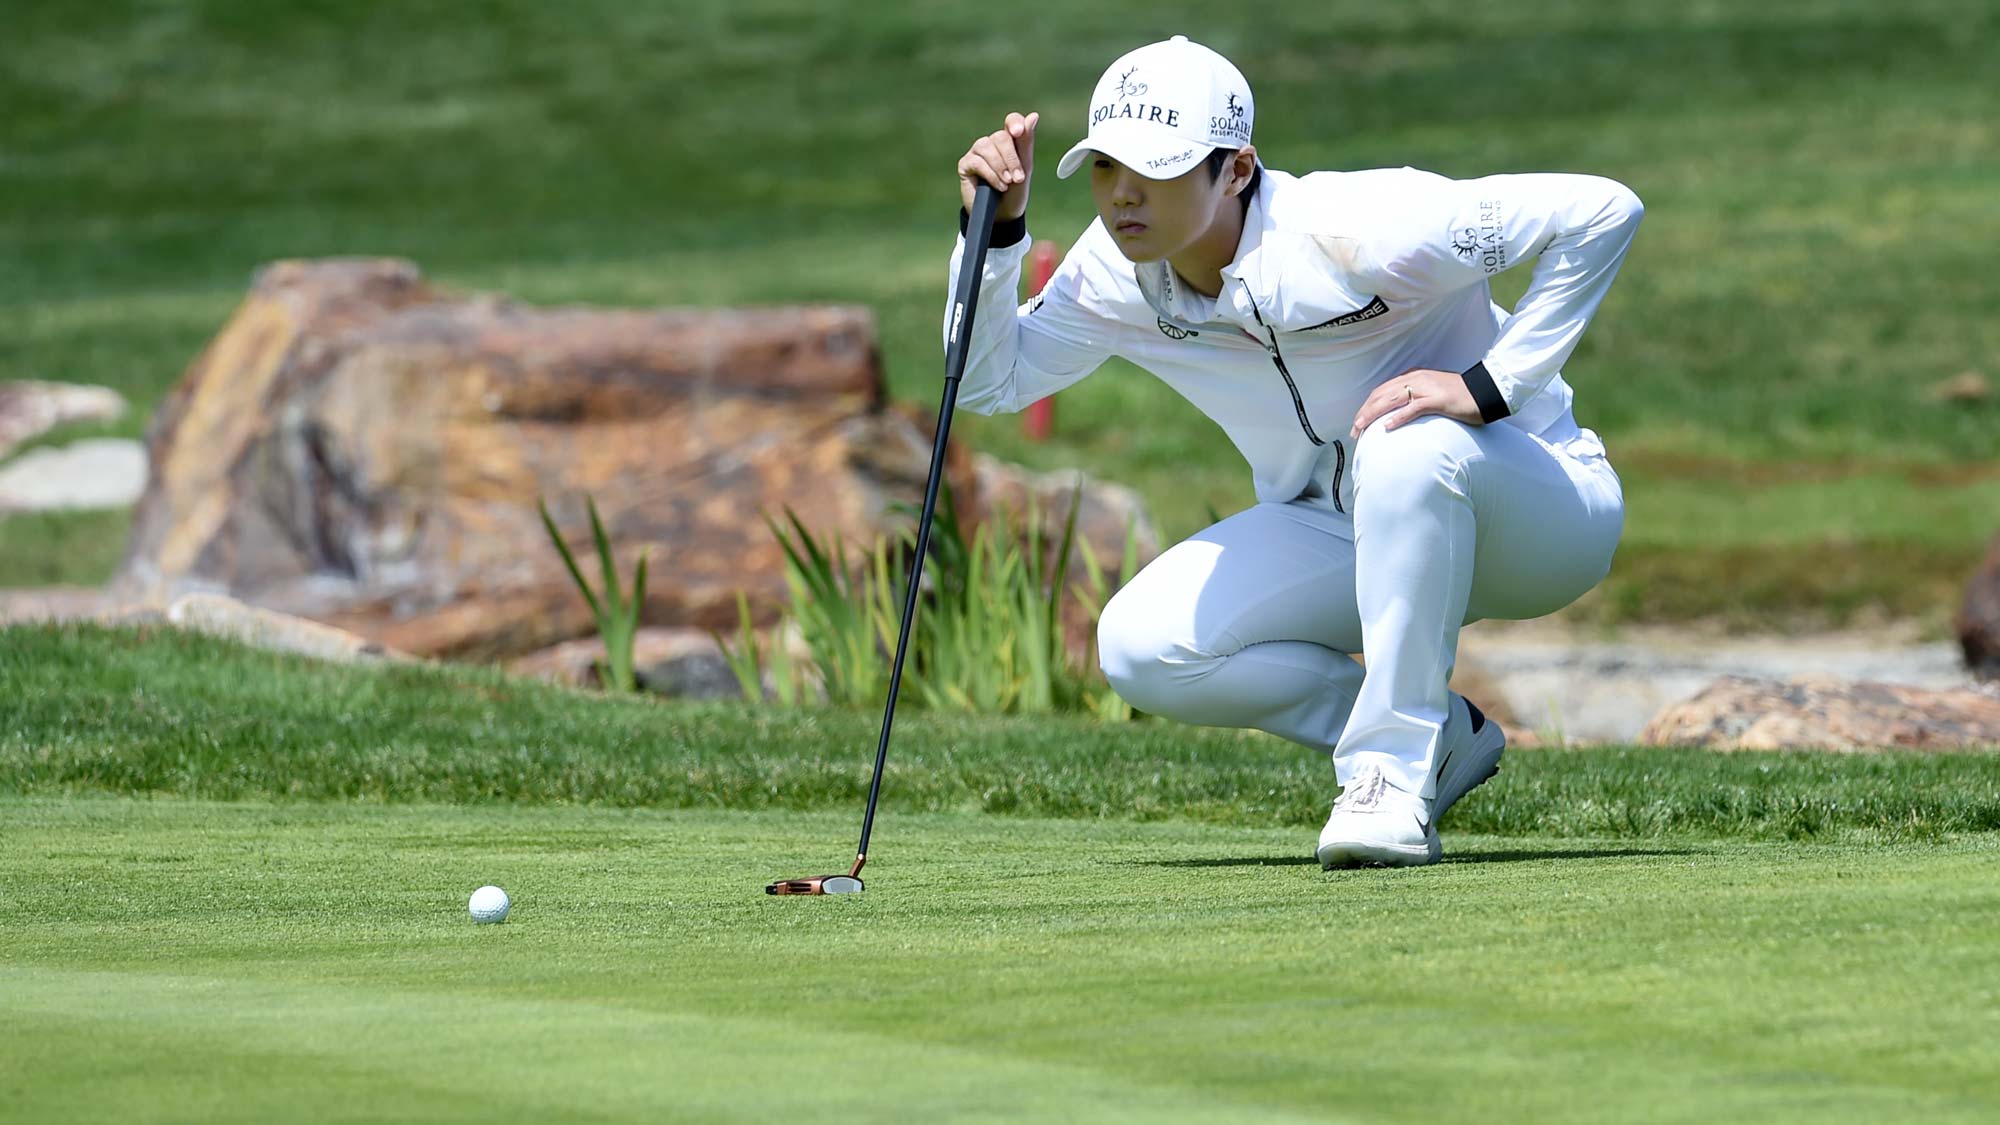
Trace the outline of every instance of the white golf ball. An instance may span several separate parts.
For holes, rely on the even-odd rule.
[[[476,923],[487,924],[504,922],[509,913],[511,904],[507,892],[496,886],[488,885],[481,887],[472,894],[469,905],[469,913]]]

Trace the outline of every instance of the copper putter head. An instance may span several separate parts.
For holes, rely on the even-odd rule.
[[[773,882],[767,886],[766,893],[772,895],[816,895],[861,893],[864,888],[862,880],[852,875],[832,874],[821,876]]]
[[[807,878],[777,881],[767,885],[766,893],[770,895],[816,895],[861,893],[864,887],[859,875],[866,861],[866,853],[857,854],[857,858],[847,875],[833,874]]]

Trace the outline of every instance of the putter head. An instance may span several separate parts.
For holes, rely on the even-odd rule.
[[[766,893],[770,895],[816,895],[861,893],[864,888],[862,880],[852,875],[832,874],[821,876],[773,882],[767,886]]]

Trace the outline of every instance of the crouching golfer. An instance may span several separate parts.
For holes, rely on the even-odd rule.
[[[976,319],[958,404],[979,414],[1016,411],[1085,377],[1112,355],[1146,368],[1216,422],[1250,464],[1257,503],[1165,551],[1110,600],[1098,625],[1102,667],[1116,691],[1138,709],[1192,724],[1255,728],[1331,753],[1341,791],[1316,847],[1323,865],[1424,865],[1440,859],[1437,817],[1497,770],[1505,735],[1448,685],[1461,625],[1480,618],[1530,619],[1564,607],[1605,577],[1623,526],[1622,487],[1596,434],[1577,425],[1561,369],[1610,285],[1643,213],[1639,199],[1620,183],[1588,175],[1526,174],[1457,181],[1410,168],[1294,175],[1263,168],[1252,145],[1253,99],[1241,72],[1216,52],[1179,36],[1125,54],[1102,75],[1090,102],[1088,135],[1060,158],[1059,178],[1086,169],[1099,218],[1078,240],[1042,293],[1014,313]],[[1002,128],[975,141],[956,166],[968,210],[978,180],[1002,189],[980,305],[1018,294],[1038,114],[1009,113]],[[1533,259],[1532,283],[1512,312],[1492,303],[1488,278]]]

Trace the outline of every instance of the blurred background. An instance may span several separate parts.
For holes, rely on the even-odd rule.
[[[1010,109],[1043,111],[1030,232],[1066,247],[1093,216],[1085,187],[1053,178],[1053,159],[1082,132],[1087,94],[1104,64],[1132,46],[1182,32],[1231,56],[1252,83],[1265,163],[1292,172],[1411,164],[1456,177],[1529,170],[1590,171],[1629,183],[1649,207],[1635,250],[1568,369],[1580,421],[1603,434],[1628,486],[1628,533],[1612,578],[1569,616],[1589,623],[1706,621],[1749,630],[1899,623],[1939,638],[2000,519],[2000,149],[1990,64],[2000,53],[2000,6],[1986,0],[1773,0],[1760,4],[1529,0],[1505,3],[1267,1],[1242,10],[1111,0],[1023,9],[953,0],[906,4],[720,0],[437,3],[9,0],[0,70],[0,378],[106,385],[132,404],[119,420],[63,425],[11,452],[142,433],[152,411],[242,297],[253,268],[277,258],[364,254],[413,258],[435,282],[538,302],[646,306],[852,301],[875,309],[893,396],[931,410],[942,374],[938,330],[956,210],[954,159]],[[1035,467],[1077,466],[1140,489],[1169,541],[1251,500],[1246,469],[1217,429],[1148,375],[1115,363],[1060,397],[1054,438],[1030,443],[1016,418],[965,419],[953,437]],[[130,515],[114,507],[0,515],[0,586],[100,583],[118,566]],[[1503,304],[1526,283],[1519,270],[1500,279]]]

